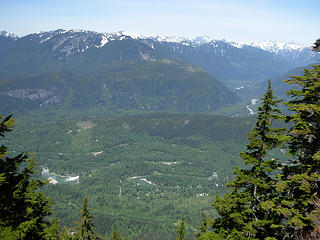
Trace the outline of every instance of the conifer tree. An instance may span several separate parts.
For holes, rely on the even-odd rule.
[[[287,93],[292,97],[290,101],[286,103],[292,114],[287,116],[287,120],[292,124],[290,131],[290,139],[288,143],[289,154],[291,155],[291,160],[285,164],[283,172],[277,185],[277,189],[281,194],[279,198],[274,201],[277,207],[276,211],[283,216],[283,231],[285,235],[284,239],[292,239],[301,236],[305,239],[319,239],[319,236],[311,236],[317,228],[314,220],[319,219],[319,204],[315,204],[319,201],[320,187],[320,65],[314,65],[312,70],[305,69],[304,76],[294,76],[285,82],[298,86]]]
[[[73,240],[72,235],[69,229],[65,227],[63,227],[59,234],[59,238],[57,239],[62,240]]]
[[[179,226],[177,230],[177,235],[176,240],[184,240],[185,238],[185,226],[184,213],[182,213],[182,215]]]
[[[195,235],[195,236],[198,240],[200,237],[201,236],[205,233],[207,232],[208,228],[208,220],[205,216],[203,212],[202,213],[202,221],[200,225],[200,227],[198,231]]]
[[[318,38],[314,44],[313,49],[313,51],[320,52],[320,38],[319,39]]]
[[[34,158],[30,158],[28,154],[20,154],[14,157],[8,157],[7,147],[2,145],[0,148],[0,239],[57,239],[57,224],[56,220],[49,221],[47,218],[51,213],[50,204],[45,195],[41,192],[37,191],[40,186],[45,183],[33,178],[33,174],[35,173],[36,163]],[[5,118],[0,115],[0,137],[4,137],[5,133],[11,131],[14,125],[14,121],[11,115]]]
[[[213,225],[214,231],[220,235],[228,239],[264,239],[267,237],[272,237],[277,238],[274,228],[280,223],[280,217],[266,207],[273,203],[269,201],[273,196],[277,195],[276,190],[274,186],[276,181],[273,176],[279,165],[276,159],[268,157],[268,152],[273,148],[281,145],[287,139],[283,133],[284,129],[274,128],[271,125],[274,119],[280,119],[280,111],[277,106],[281,100],[275,100],[271,86],[271,82],[269,81],[268,90],[262,99],[262,104],[258,111],[258,115],[256,125],[248,135],[249,142],[246,151],[239,154],[245,160],[246,168],[242,169],[235,167],[235,179],[226,185],[231,188],[231,192],[226,194],[224,198],[217,197],[213,205],[218,211],[220,217],[214,220]]]
[[[120,237],[120,232],[116,230],[114,230],[111,235],[110,240],[122,240],[121,235]]]
[[[75,239],[78,240],[86,240],[97,239],[97,235],[94,231],[93,216],[89,213],[88,206],[88,198],[86,197],[84,197],[81,212],[81,217],[78,228],[79,227],[78,231],[75,235]]]

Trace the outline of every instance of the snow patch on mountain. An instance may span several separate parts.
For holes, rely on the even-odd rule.
[[[161,42],[178,43],[187,42],[191,41],[183,37],[173,36],[157,36],[155,37],[148,37],[151,39]]]
[[[244,88],[244,86],[239,86],[241,87],[237,87],[234,89],[239,90]]]
[[[100,45],[94,47],[99,47],[97,48],[102,47],[105,45],[105,44],[109,42],[108,38],[104,35],[103,36],[102,34],[101,39]]]
[[[234,47],[239,48],[241,48],[245,45],[247,45],[242,42],[233,42],[231,41],[228,43]]]

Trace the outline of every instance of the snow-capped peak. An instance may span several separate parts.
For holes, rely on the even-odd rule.
[[[98,32],[84,30],[80,29],[72,29],[68,31],[64,31],[66,32],[77,33],[96,33]]]
[[[191,41],[183,37],[175,36],[157,36],[155,37],[150,37],[153,39],[160,42],[165,42],[176,43],[180,43],[189,41]]]
[[[204,44],[209,43],[213,40],[208,36],[204,35],[205,36],[200,36],[193,39],[192,42],[197,45],[201,45]]]
[[[132,39],[136,39],[143,38],[142,36],[136,33],[131,32],[127,31],[119,31],[118,33],[122,35],[131,37]]]
[[[301,50],[308,47],[307,45],[299,43],[292,42],[276,41],[265,41],[261,42],[258,42],[249,44],[252,46],[259,47],[259,48],[273,53],[277,53],[280,51]]]
[[[121,40],[127,38],[125,37],[129,37],[133,39],[137,39],[144,38],[144,37],[136,33],[125,31],[117,31],[119,32],[111,33],[106,33],[100,34],[96,33],[99,35],[101,35],[101,40],[100,44],[95,46],[95,47],[99,48],[104,46],[104,45],[110,41],[117,40]]]
[[[203,35],[205,36],[200,36],[195,38],[191,40],[187,38],[183,37],[175,36],[165,36],[147,37],[150,39],[161,42],[175,43],[179,43],[184,45],[187,46],[199,46],[205,44],[215,42],[219,40],[214,40],[209,37],[210,36]]]
[[[244,45],[248,45],[246,43],[242,42],[236,42],[230,41],[229,44],[230,44],[234,47],[238,48],[242,48]]]
[[[8,38],[16,39],[19,37],[13,33],[5,31],[0,31],[0,36]]]
[[[250,46],[254,47],[259,48],[266,51],[277,54],[281,51],[300,51],[306,48],[311,48],[308,45],[299,43],[292,42],[276,41],[263,41],[259,42],[228,42],[235,47],[240,48],[244,46]]]
[[[72,54],[80,54],[91,48],[100,48],[113,41],[117,41],[134,39],[148,45],[153,49],[158,46],[153,42],[167,43],[176,51],[180,51],[182,54],[183,49],[180,49],[181,45],[194,48],[199,47],[203,45],[207,48],[213,48],[215,53],[224,56],[225,49],[232,47],[241,48],[249,46],[266,51],[278,56],[284,57],[291,61],[294,58],[298,59],[301,55],[306,56],[302,59],[313,59],[315,55],[308,45],[291,42],[275,41],[253,42],[232,42],[225,40],[212,39],[207,36],[200,36],[191,40],[184,37],[174,36],[144,36],[127,31],[120,31],[112,33],[102,33],[91,31],[73,29],[69,30],[58,29],[56,30],[32,34],[22,37],[24,39],[41,43],[46,43],[56,54],[68,57]],[[4,31],[0,32],[0,36],[10,37],[14,39],[19,38],[15,35]]]

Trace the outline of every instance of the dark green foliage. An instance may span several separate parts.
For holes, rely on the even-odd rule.
[[[319,39],[318,38],[314,44],[313,49],[313,50],[317,52],[320,52],[320,38]]]
[[[55,185],[49,184],[45,186],[46,194],[53,199],[54,214],[60,221],[60,225],[71,227],[73,222],[80,218],[79,209],[82,204],[83,196],[90,195],[90,205],[94,210],[95,231],[109,238],[111,233],[114,229],[120,230],[123,236],[129,239],[173,239],[177,236],[175,224],[178,213],[183,211],[190,230],[185,238],[189,239],[201,220],[200,211],[204,211],[207,218],[215,214],[210,211],[210,205],[215,193],[221,194],[225,193],[224,185],[232,175],[234,165],[243,165],[238,154],[245,145],[247,132],[251,129],[255,121],[255,117],[241,118],[230,118],[206,115],[175,114],[155,113],[146,115],[100,118],[91,118],[81,121],[62,121],[55,124],[18,126],[19,131],[11,132],[9,144],[22,151],[29,149],[34,153],[42,166],[60,175],[81,175],[79,184],[63,184],[64,181],[53,175],[60,183]],[[141,179],[145,178],[156,185],[149,184]],[[95,157],[92,153],[104,151]],[[140,177],[132,179],[135,175]],[[119,196],[121,186],[121,196]]]
[[[80,220],[78,224],[78,231],[73,235],[75,235],[74,238],[76,240],[93,240],[97,239],[97,234],[94,233],[94,231],[93,216],[89,213],[88,206],[88,198],[86,197],[84,197],[81,212],[81,216]]]
[[[291,138],[288,144],[289,153],[291,158],[284,166],[283,172],[277,184],[277,189],[281,194],[279,198],[275,200],[276,210],[283,218],[283,229],[287,239],[292,239],[293,237],[302,236],[306,238],[311,235],[316,228],[315,221],[319,214],[317,205],[319,193],[320,176],[319,172],[320,166],[320,65],[314,65],[312,70],[305,70],[304,76],[293,76],[290,80],[286,80],[287,83],[299,86],[300,90],[292,90],[287,93],[292,97],[286,104],[293,113],[286,118],[292,125],[289,134]]]
[[[200,67],[173,61],[164,61],[144,62],[138,61],[134,62],[121,62],[113,64],[103,68],[101,72],[101,77],[105,85],[105,94],[112,97],[108,100],[113,104],[122,109],[136,109],[152,111],[181,112],[210,112],[231,103],[235,103],[238,99],[232,92],[227,89],[217,80],[213,78]]]
[[[51,213],[50,205],[48,199],[43,193],[38,191],[38,188],[45,183],[33,178],[35,172],[36,164],[35,160],[27,154],[20,154],[14,157],[9,157],[7,148],[3,144],[0,148],[0,239],[56,239],[57,235],[57,224],[56,220],[49,221],[48,217]],[[0,125],[0,135],[3,137],[6,132],[10,131],[14,123],[14,122],[11,116],[5,118],[0,115],[1,122]]]
[[[225,238],[211,231],[206,231],[206,232],[197,238],[195,239],[200,240],[225,240]]]
[[[196,239],[201,239],[201,235],[202,236],[208,231],[209,219],[205,217],[205,215],[202,211],[202,221],[200,225],[200,227],[198,231],[195,235]]]
[[[182,215],[177,231],[177,235],[176,240],[184,240],[185,238],[185,234],[186,234],[185,230],[185,226],[184,213],[182,213]]]
[[[120,237],[120,232],[116,230],[114,230],[111,235],[110,238],[110,240],[122,240],[121,235]]]
[[[217,197],[213,205],[218,210],[220,217],[215,219],[213,225],[214,231],[229,239],[264,239],[267,237],[277,237],[278,233],[274,230],[280,222],[280,218],[275,214],[268,210],[271,198],[277,194],[274,184],[276,181],[273,176],[279,165],[278,161],[268,155],[271,149],[281,145],[287,139],[282,133],[284,129],[275,128],[271,126],[273,120],[281,118],[277,114],[281,113],[277,106],[280,100],[275,100],[271,87],[270,80],[267,92],[262,99],[262,106],[259,108],[257,121],[256,125],[248,135],[249,141],[246,151],[240,154],[247,166],[242,169],[238,167],[235,170],[235,179],[226,185],[232,189],[230,193],[226,194],[224,198]]]
[[[295,86],[291,86],[282,80],[287,79],[288,79],[288,76],[295,75],[302,75],[304,72],[305,66],[301,67],[299,67],[295,68],[284,74],[280,76],[276,77],[272,79],[272,85],[275,95],[284,99],[284,100],[288,100],[291,98],[285,93],[294,87],[297,87]],[[311,66],[306,67],[311,69]],[[261,87],[262,89],[262,84]],[[285,107],[284,110],[286,109]]]
[[[14,121],[12,117],[12,115],[10,115],[5,118],[4,117],[0,115],[0,119],[2,120],[0,124],[0,136],[3,137],[6,135],[3,135],[7,132],[12,131],[11,129],[14,125]],[[3,156],[2,156],[0,157],[5,157]],[[3,151],[4,153],[4,150]]]
[[[290,101],[285,103],[290,111],[290,115],[284,117],[291,126],[286,135],[282,135],[281,129],[271,128],[271,121],[280,117],[271,113],[276,109],[271,108],[276,104],[269,90],[265,96],[262,106],[259,110],[257,126],[249,134],[250,142],[245,153],[240,154],[246,160],[246,164],[254,167],[246,169],[237,168],[235,180],[228,184],[232,189],[231,193],[227,194],[224,199],[218,198],[213,205],[219,210],[220,217],[214,220],[213,226],[215,231],[227,238],[238,239],[319,239],[320,233],[319,195],[320,173],[320,90],[320,65],[313,65],[313,70],[305,69],[304,76],[293,76],[286,82],[295,86],[288,93],[291,97]],[[280,145],[285,142],[290,159],[286,161],[278,162],[274,159],[265,160],[269,150]],[[276,179],[277,168],[281,170]]]
[[[60,232],[59,235],[58,239],[61,240],[73,240],[73,238],[71,232],[73,232],[69,229],[65,227],[63,227]]]
[[[173,61],[166,62],[162,61],[147,62],[143,61],[127,62],[122,61],[101,67],[95,74],[75,74],[69,71],[57,71],[44,74],[30,75],[19,77],[0,79],[0,99],[1,103],[0,110],[9,112],[15,111],[24,113],[41,109],[52,112],[61,111],[69,116],[71,111],[98,108],[110,114],[117,110],[132,110],[140,112],[156,111],[175,112],[211,112],[230,104],[234,104],[239,100],[237,96],[218,81],[199,67]]]

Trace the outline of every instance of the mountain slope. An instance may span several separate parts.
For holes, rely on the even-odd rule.
[[[182,64],[169,60],[162,60],[155,62],[118,63],[107,67],[102,73],[104,80],[105,78],[106,94],[111,96],[113,104],[118,104],[122,108],[133,108],[137,109],[141,108],[153,111],[209,112],[218,108],[235,102],[238,98],[218,81],[205,72],[202,68],[187,64]],[[115,93],[116,89],[119,93]]]
[[[286,80],[291,79],[291,76],[300,76],[304,74],[305,69],[309,69],[310,70],[314,68],[310,65],[307,66],[295,68],[280,76],[278,76],[272,79],[273,86],[275,93],[283,98],[288,99],[288,95],[285,93],[291,89],[297,89],[298,86],[293,84],[289,84],[283,81]]]
[[[238,98],[236,95],[227,89],[218,81],[205,72],[202,68],[187,64],[183,64],[170,60],[162,60],[158,61],[141,61],[129,62],[123,61],[111,64],[101,66],[95,75],[76,75],[68,71],[61,71],[27,77],[3,80],[0,84],[0,98],[2,102],[0,107],[0,111],[5,113],[15,111],[21,111],[43,109],[51,105],[66,111],[73,109],[86,109],[94,107],[99,107],[109,109],[145,111],[190,112],[210,112],[219,108],[236,102]]]

